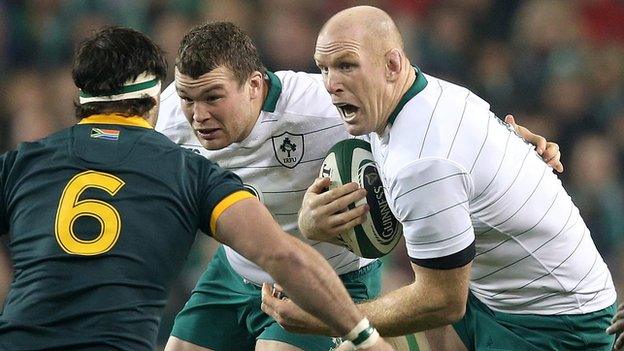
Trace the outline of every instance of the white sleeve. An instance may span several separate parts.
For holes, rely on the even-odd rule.
[[[452,260],[456,262],[441,262],[445,269],[463,266],[474,258],[474,243],[475,237],[469,212],[469,201],[473,188],[471,179],[467,171],[457,164],[447,159],[435,158],[425,158],[407,164],[398,171],[394,180],[390,181],[389,188],[395,211],[397,216],[402,223],[408,254],[413,262],[418,263],[423,260],[438,259]],[[434,261],[431,267],[438,267]]]

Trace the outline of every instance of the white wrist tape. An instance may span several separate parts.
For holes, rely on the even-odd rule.
[[[344,338],[349,340],[351,341],[357,338],[359,334],[365,330],[370,326],[370,322],[367,318],[363,318],[361,321],[356,324],[356,325]]]
[[[356,350],[364,349],[369,348],[376,344],[379,340],[380,336],[377,330],[375,328],[373,332],[367,339],[366,339],[362,342],[361,343],[356,345],[354,344]]]
[[[353,350],[357,350],[361,349],[368,348],[376,344],[380,337],[378,331],[372,326],[367,318],[363,318],[345,337],[348,341],[344,342]]]
[[[377,343],[380,337],[380,336],[377,330],[375,329],[373,333],[366,339],[361,343],[356,346],[353,342],[349,340],[345,341],[341,345],[341,347],[348,347],[345,351],[355,351],[372,347],[373,346]]]

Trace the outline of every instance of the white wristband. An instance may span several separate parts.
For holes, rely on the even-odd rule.
[[[367,318],[363,318],[360,322],[358,322],[354,328],[345,336],[345,339],[352,341],[352,340],[356,339],[361,332],[365,330],[370,326],[370,322]]]
[[[354,346],[356,350],[369,348],[376,344],[379,340],[380,336],[377,330],[375,329],[373,333],[365,340],[361,343],[357,345]]]
[[[374,331],[368,338],[358,345],[356,346],[352,341],[348,340],[344,341],[340,346],[346,351],[356,351],[362,349],[369,348],[375,345],[378,341],[380,337],[380,336],[377,330],[374,330]],[[344,347],[349,347],[347,348]]]

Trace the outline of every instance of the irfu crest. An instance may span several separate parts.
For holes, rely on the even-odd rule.
[[[285,132],[277,136],[272,136],[272,141],[275,155],[279,163],[288,168],[293,168],[300,163],[304,153],[304,138],[302,134],[293,134]]]

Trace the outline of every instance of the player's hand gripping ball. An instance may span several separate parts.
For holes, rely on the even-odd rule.
[[[399,221],[393,215],[387,202],[381,179],[374,161],[369,142],[358,139],[348,139],[339,142],[331,148],[324,160],[320,173],[320,177],[329,177],[331,181],[331,188],[337,187],[350,182],[356,182],[368,191],[366,198],[349,205],[349,209],[367,203],[370,209],[365,222],[352,228],[349,232],[342,234],[338,237],[350,251],[361,257],[370,258],[376,258],[386,255],[396,246],[402,235],[402,227]]]

